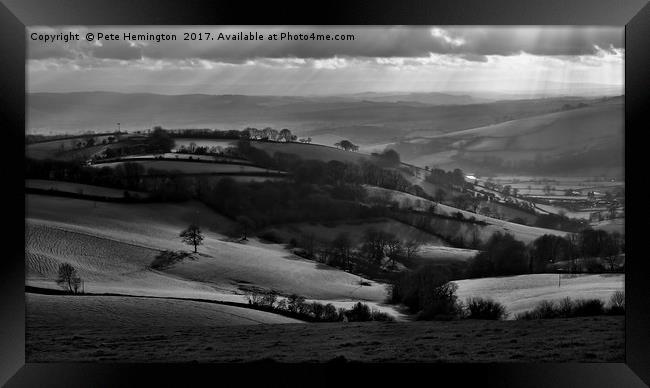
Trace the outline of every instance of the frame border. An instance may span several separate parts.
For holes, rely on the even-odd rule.
[[[449,25],[612,25],[625,27],[625,116],[626,148],[625,153],[627,201],[635,209],[642,209],[643,203],[629,194],[644,194],[640,185],[631,180],[642,176],[640,153],[632,150],[647,127],[646,111],[650,105],[650,43],[650,7],[645,0],[622,0],[614,3],[608,0],[548,0],[544,2],[507,0],[466,0],[410,3],[381,1],[370,4],[358,1],[335,4],[318,3],[309,5],[284,1],[252,6],[242,1],[208,1],[138,0],[127,2],[92,0],[62,0],[55,3],[44,0],[4,0],[0,7],[0,70],[0,122],[11,145],[3,155],[2,174],[8,186],[5,192],[8,204],[24,203],[24,175],[22,169],[11,168],[24,156],[26,25],[216,25],[220,24],[355,25],[408,24]],[[238,383],[261,382],[289,385],[307,382],[321,385],[342,383],[340,372],[346,372],[345,383],[405,383],[413,377],[429,377],[430,382],[451,378],[462,384],[473,382],[483,385],[544,387],[549,386],[567,387],[646,386],[650,380],[650,325],[650,294],[647,283],[648,259],[630,260],[625,276],[626,288],[626,363],[533,364],[519,363],[475,364],[423,364],[400,365],[397,371],[394,365],[351,364],[301,365],[300,371],[291,365],[272,363],[239,365],[129,364],[54,363],[48,364],[25,363],[24,292],[24,253],[17,244],[8,244],[0,285],[0,314],[3,318],[0,333],[0,385],[8,380],[8,386],[87,386],[91,385],[120,386],[160,384],[165,385],[194,383],[230,377],[238,379]],[[640,242],[641,232],[628,226],[644,221],[647,227],[646,211],[626,214],[626,248],[641,253],[642,247],[629,242],[633,239]],[[19,206],[11,206],[11,219],[4,225],[23,225],[23,229],[5,228],[6,241],[24,241],[24,214]]]

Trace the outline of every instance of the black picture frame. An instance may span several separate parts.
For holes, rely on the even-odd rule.
[[[419,2],[292,2],[283,0],[255,5],[245,1],[201,1],[139,0],[131,1],[69,0],[48,2],[43,0],[2,0],[0,12],[0,116],[4,138],[8,140],[2,162],[5,249],[2,256],[0,291],[0,383],[9,386],[131,386],[135,385],[192,386],[202,382],[207,385],[227,385],[230,378],[239,385],[258,384],[270,385],[415,384],[416,378],[427,385],[449,381],[462,385],[469,383],[492,386],[559,387],[645,387],[650,381],[650,298],[647,260],[642,256],[640,239],[647,226],[647,211],[643,211],[643,178],[642,139],[648,129],[646,112],[650,106],[650,7],[645,0],[549,0],[545,1],[499,0],[466,0]],[[415,25],[596,25],[625,26],[625,130],[626,202],[631,208],[626,217],[626,251],[628,258],[625,278],[626,290],[626,363],[534,364],[426,364],[397,366],[392,365],[344,364],[308,365],[262,364],[251,365],[131,364],[43,364],[25,363],[24,292],[24,252],[19,242],[24,240],[24,183],[23,168],[17,161],[24,160],[25,96],[25,25],[152,25],[156,24],[197,25],[225,24],[350,25],[410,24]]]

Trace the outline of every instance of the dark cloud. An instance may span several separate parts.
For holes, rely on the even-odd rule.
[[[588,55],[596,53],[595,46],[607,49],[611,47],[622,48],[624,33],[622,27],[440,27],[433,32],[431,27],[252,27],[158,28],[154,27],[90,28],[81,30],[120,33],[175,33],[179,40],[171,42],[150,42],[144,45],[133,46],[124,41],[106,42],[100,47],[81,42],[70,44],[61,43],[51,44],[29,41],[29,59],[56,58],[73,58],[81,55],[126,60],[145,57],[157,59],[178,59],[197,58],[230,63],[242,63],[248,60],[263,58],[311,58],[318,59],[338,57],[427,57],[429,53],[442,54],[452,54],[471,61],[487,61],[486,55],[513,55],[523,52],[535,55]],[[183,32],[208,32],[230,34],[257,32],[264,35],[264,41],[183,41]],[[354,34],[355,41],[267,41],[268,34],[283,34]]]

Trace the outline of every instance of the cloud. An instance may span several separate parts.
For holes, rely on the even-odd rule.
[[[141,59],[143,54],[141,47],[132,44],[128,41],[105,41],[100,45],[91,46],[94,47],[89,50],[88,54],[96,58],[127,60]]]
[[[544,27],[527,26],[519,27],[298,27],[269,27],[232,27],[78,27],[74,29],[83,37],[86,32],[129,33],[175,34],[178,40],[157,42],[129,41],[104,41],[99,46],[84,41],[67,43],[57,42],[53,44],[29,40],[28,59],[95,57],[100,59],[137,60],[144,58],[167,60],[180,60],[193,58],[225,63],[243,64],[251,60],[292,58],[323,60],[364,57],[374,58],[411,57],[427,57],[431,54],[444,54],[457,56],[468,61],[485,62],[490,55],[511,56],[523,52],[533,55],[596,55],[605,48],[610,51],[623,50],[624,30],[620,27]],[[214,38],[219,33],[230,34],[257,32],[265,37],[263,41],[221,41],[217,40],[183,41],[183,32],[212,33]],[[353,34],[354,40],[339,41],[311,40],[274,41],[266,39],[273,34],[287,33],[308,35],[315,34]],[[53,33],[71,31],[65,28],[33,27],[29,31]],[[324,66],[339,66],[323,61]]]

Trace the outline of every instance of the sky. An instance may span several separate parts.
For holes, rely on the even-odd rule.
[[[174,94],[335,95],[367,92],[386,93],[436,92],[457,93],[521,93],[582,95],[607,89],[609,94],[623,94],[624,70],[624,31],[622,27],[544,26],[469,27],[465,26],[375,26],[357,27],[335,26],[234,26],[228,27],[95,26],[91,27],[28,27],[27,87],[29,92],[64,92],[87,91],[139,92]],[[317,41],[288,39],[268,40],[270,34],[297,34],[354,35],[354,40]],[[177,41],[124,39],[124,34],[174,34]],[[264,40],[219,41],[219,34],[229,35],[240,33],[262,35]],[[43,37],[78,32],[80,41],[45,42]],[[201,33],[208,40],[184,41],[184,33]],[[99,33],[117,35],[119,40],[96,40]],[[92,42],[85,39],[87,33],[94,34]]]

